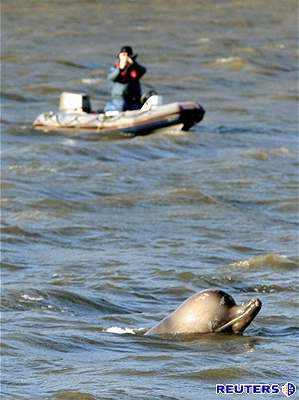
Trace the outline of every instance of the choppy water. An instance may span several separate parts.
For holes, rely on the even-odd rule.
[[[101,1],[41,2],[26,0],[3,0],[2,12],[2,245],[2,398],[62,400],[121,399],[215,399],[215,383],[280,383],[298,381],[298,245],[297,31],[297,1],[228,0],[224,1]],[[45,134],[33,131],[30,124],[39,113],[57,108],[59,93],[64,90],[89,92],[94,104],[101,107],[108,98],[105,74],[117,51],[123,44],[131,44],[148,70],[144,80],[144,90],[154,88],[164,95],[164,101],[197,100],[207,109],[204,121],[190,132],[175,136],[171,131],[138,138]],[[238,302],[257,296],[264,302],[261,312],[242,336],[225,335],[193,337],[185,340],[146,337],[142,334],[194,292],[211,287],[220,288],[230,293]]]

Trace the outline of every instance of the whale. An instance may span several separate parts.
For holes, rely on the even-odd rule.
[[[259,312],[262,306],[261,299],[251,299],[238,305],[230,294],[218,289],[207,289],[199,292],[193,295],[186,300],[174,311],[146,332],[145,335],[169,335],[192,334],[201,334],[227,332],[241,334],[253,320]]]

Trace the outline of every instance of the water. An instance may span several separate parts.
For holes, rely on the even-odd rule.
[[[215,383],[283,383],[298,382],[298,241],[297,36],[297,3],[292,0],[271,3],[261,0],[198,2],[127,1],[46,2],[5,0],[2,6],[2,229],[2,399],[86,400],[95,399],[215,399]],[[133,46],[148,71],[143,80],[144,90],[155,89],[164,96],[164,101],[197,100],[207,109],[204,121],[187,133],[175,134],[171,131],[138,138],[42,133],[32,130],[31,123],[40,112],[57,109],[60,92],[66,90],[88,92],[95,107],[102,107],[109,96],[105,75],[116,53],[123,44]],[[213,286],[227,291],[239,302],[258,296],[263,302],[262,310],[243,335],[205,335],[183,339],[146,337],[142,334],[194,292]]]

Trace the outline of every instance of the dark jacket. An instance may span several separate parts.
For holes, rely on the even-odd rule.
[[[146,69],[135,61],[131,64],[122,69],[119,68],[119,64],[115,64],[110,70],[108,74],[108,80],[113,81],[111,93],[112,99],[112,103],[119,104],[122,109],[117,111],[133,110],[141,108],[141,88],[139,80],[146,73]]]

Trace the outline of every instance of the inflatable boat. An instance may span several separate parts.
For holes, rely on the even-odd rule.
[[[149,97],[140,110],[120,112],[96,112],[92,111],[90,99],[86,94],[82,94],[63,92],[60,98],[59,112],[47,112],[40,115],[36,118],[33,124],[34,128],[46,131],[59,130],[63,131],[70,130],[82,130],[95,131],[100,133],[114,131],[123,132],[135,135],[144,135],[158,129],[170,127],[176,127],[184,131],[188,130],[203,119],[205,111],[200,104],[193,102],[177,102],[166,104],[161,104],[161,97],[157,95],[153,95]]]

